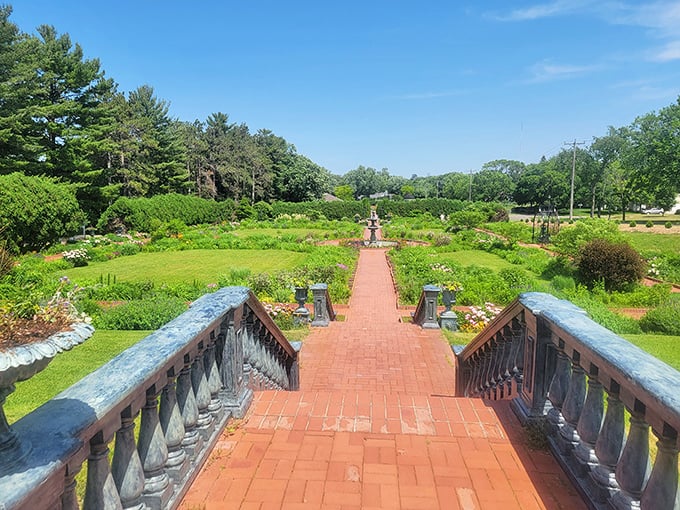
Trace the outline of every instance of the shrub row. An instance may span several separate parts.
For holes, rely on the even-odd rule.
[[[97,228],[104,231],[114,231],[120,229],[128,229],[147,232],[153,229],[156,223],[178,220],[187,225],[193,225],[205,223],[214,223],[231,219],[235,211],[235,203],[230,200],[219,202],[192,196],[173,194],[159,195],[149,198],[131,198],[121,197],[105,210],[98,222]]]

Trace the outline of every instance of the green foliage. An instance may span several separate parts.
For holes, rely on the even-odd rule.
[[[560,255],[561,256],[552,257],[541,274],[542,277],[546,279],[552,279],[556,276],[563,276],[572,277],[576,275],[576,267],[570,258],[566,256]]]
[[[612,311],[586,287],[582,285],[578,285],[575,289],[564,289],[561,293],[557,292],[558,297],[566,298],[576,305],[584,309],[593,320],[604,327],[618,334],[633,333],[640,333],[641,331],[639,324],[635,319],[620,315]]]
[[[293,215],[298,214],[309,215],[310,211],[317,211],[330,220],[341,220],[344,218],[353,218],[356,213],[362,218],[367,218],[370,213],[370,203],[367,199],[360,201],[335,201],[331,202],[321,201],[299,202],[273,202],[272,207],[274,217],[279,217],[283,215]]]
[[[120,198],[105,210],[99,220],[97,227],[105,231],[113,231],[121,228],[147,232],[152,230],[153,221],[167,222],[178,220],[187,225],[194,225],[208,223],[214,223],[229,220],[234,212],[234,205],[232,201],[217,202],[196,197],[176,194],[169,194],[146,198]]]
[[[611,242],[604,239],[596,239],[583,246],[580,252],[577,263],[579,279],[591,288],[596,282],[603,282],[604,288],[609,291],[622,289],[628,285],[638,282],[644,275],[644,263],[641,257],[631,246],[624,242],[618,243]]]
[[[635,220],[631,220],[633,221],[630,221],[629,225],[631,228],[635,228],[637,226],[637,222]]]
[[[257,220],[261,221],[268,220],[273,218],[273,210],[270,204],[264,201],[260,201],[255,203],[253,207],[255,212],[255,216]]]
[[[640,326],[644,332],[656,332],[671,335],[680,335],[680,301],[676,300],[672,300],[663,305],[648,311],[640,320]]]
[[[251,206],[249,200],[243,196],[239,202],[235,212],[236,218],[239,220],[250,219],[257,218],[255,209]]]
[[[14,267],[15,261],[14,257],[6,247],[6,243],[4,240],[0,240],[0,279],[9,273],[12,269]]]
[[[664,223],[664,227],[667,229],[671,229],[673,225],[672,222],[668,221]]]
[[[130,301],[124,304],[110,308],[101,312],[99,316],[93,317],[94,328],[113,330],[156,330],[188,309],[185,299],[166,297],[155,297]]]
[[[573,226],[563,228],[552,238],[552,242],[556,249],[562,254],[574,257],[578,255],[581,248],[589,242],[595,239],[601,239],[613,242],[619,242],[623,240],[623,234],[620,233],[616,222],[595,218],[590,218],[577,221]]]
[[[483,212],[472,210],[462,210],[454,213],[450,215],[449,225],[447,230],[454,231],[461,229],[472,229],[480,226],[487,221],[487,217]]]
[[[44,177],[31,177],[18,173],[0,176],[0,231],[6,242],[6,249],[23,252],[42,249],[64,237],[79,231],[86,218],[79,206],[72,188],[67,185],[58,183],[52,179]]]

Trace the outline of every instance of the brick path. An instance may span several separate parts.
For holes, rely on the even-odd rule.
[[[334,322],[327,328],[315,328],[305,341],[301,354],[301,392],[259,392],[243,422],[226,431],[182,504],[181,510],[242,509],[481,509],[580,509],[585,507],[549,453],[528,449],[524,434],[506,402],[490,403],[475,399],[453,398],[454,377],[451,351],[438,330],[425,330],[401,321],[384,250],[370,249],[361,251],[352,297],[344,322]]]

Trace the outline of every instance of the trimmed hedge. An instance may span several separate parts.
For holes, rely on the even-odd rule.
[[[368,218],[372,202],[376,204],[377,213],[381,218],[385,218],[389,215],[404,217],[417,216],[424,213],[429,213],[437,219],[441,214],[449,215],[469,207],[470,203],[457,200],[438,198],[428,198],[426,199],[400,200],[379,200],[375,202],[365,199],[358,201],[338,201],[330,202],[322,201],[300,202],[276,202],[272,204],[272,211],[275,218],[283,214],[304,214],[313,219],[321,215],[330,220],[353,219],[357,214],[360,219]],[[500,209],[506,210],[502,204],[479,202],[474,204],[474,209],[484,213],[489,221],[493,220]]]
[[[186,225],[213,223],[230,220],[234,214],[235,206],[232,200],[218,202],[193,196],[174,194],[166,195],[159,195],[149,198],[131,198],[121,197],[105,210],[98,222],[97,229],[105,231],[114,231],[121,228],[148,232],[153,228],[152,220],[167,222],[173,220],[179,220]]]
[[[332,202],[322,201],[298,202],[274,202],[272,205],[272,215],[276,217],[286,214],[290,215],[297,214],[303,214],[313,219],[322,216],[330,220],[352,219],[357,214],[362,218],[367,218],[370,213],[370,203],[367,199],[360,201],[336,201]]]

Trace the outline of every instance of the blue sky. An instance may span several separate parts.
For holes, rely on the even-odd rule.
[[[346,0],[342,2],[261,0],[233,1],[118,0],[114,2],[71,0],[15,0],[12,19],[24,31],[32,33],[39,24],[51,24],[81,44],[87,57],[99,57],[103,69],[126,92],[146,83],[153,86],[158,97],[169,102],[171,115],[182,120],[203,120],[217,110],[228,113],[232,122],[245,122],[253,132],[266,127],[295,145],[299,152],[339,175],[362,164],[408,177],[478,170],[485,162],[496,159],[516,159],[529,163],[554,155],[570,140],[588,141],[605,134],[608,126],[627,126],[638,116],[674,103],[680,94],[680,0],[655,2],[566,0],[543,2],[494,0],[482,2],[456,1]]]

